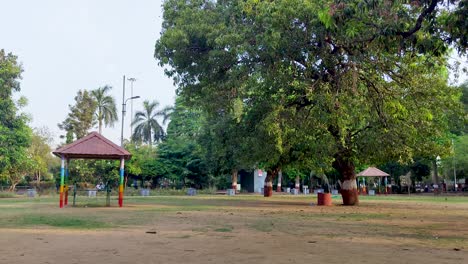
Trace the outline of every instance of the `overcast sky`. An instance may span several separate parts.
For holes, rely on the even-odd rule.
[[[134,101],[134,110],[140,109],[144,99],[160,101],[161,107],[174,104],[175,90],[171,80],[164,75],[153,56],[155,42],[160,34],[162,19],[161,1],[141,0],[136,1],[126,0],[28,0],[0,0],[1,13],[0,18],[0,47],[17,55],[24,68],[21,94],[30,99],[25,111],[32,114],[32,127],[48,127],[55,136],[55,143],[62,142],[58,137],[62,133],[56,125],[63,121],[68,113],[68,105],[74,103],[74,97],[79,89],[94,89],[101,86],[110,85],[118,106],[119,121],[114,128],[104,128],[103,135],[120,145],[122,90],[122,76],[133,77],[137,79],[134,86],[134,94],[142,97]],[[125,137],[130,136],[130,105],[127,106]],[[466,74],[462,74],[459,81],[466,79]],[[127,84],[127,96],[131,86]],[[452,58],[459,59],[454,53]]]
[[[134,110],[140,109],[144,99],[160,101],[161,107],[174,104],[175,90],[171,79],[167,78],[153,57],[155,42],[160,34],[162,18],[161,1],[141,0],[137,1],[123,0],[40,0],[0,0],[1,13],[0,18],[0,48],[17,55],[24,69],[20,95],[26,96],[30,102],[25,111],[32,115],[32,127],[47,126],[54,134],[56,143],[63,141],[57,137],[62,133],[56,125],[63,121],[68,113],[68,105],[74,103],[74,97],[79,89],[93,89],[105,85],[113,86],[112,94],[115,98],[118,106],[119,121],[114,128],[104,128],[103,135],[120,145],[122,90],[122,75],[138,79],[134,84],[134,94],[142,97],[134,101]],[[127,108],[125,136],[130,136],[130,102]],[[130,84],[127,83],[126,94],[130,96]]]

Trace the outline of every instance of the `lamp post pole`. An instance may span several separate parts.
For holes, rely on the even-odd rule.
[[[133,101],[131,101],[131,118],[130,116],[131,120],[130,119],[131,126],[131,133],[133,133]],[[131,85],[131,97],[135,96],[133,94],[133,85],[136,80],[136,78],[131,77],[133,78],[129,78],[126,80],[130,81]]]
[[[125,107],[125,75],[123,77],[123,89],[122,106],[122,120],[121,125],[122,123],[121,130],[121,147],[123,147],[123,137],[124,125]]]
[[[125,99],[125,80],[126,82],[125,75],[123,77],[123,90],[122,107],[122,119],[121,136],[121,147],[123,147],[124,136],[124,121],[126,110],[126,104],[128,100],[131,100],[136,99],[141,97],[139,96],[132,96],[129,98]]]

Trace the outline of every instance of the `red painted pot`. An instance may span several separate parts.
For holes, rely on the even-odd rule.
[[[332,198],[331,193],[319,193],[317,194],[318,200],[317,205],[322,206],[331,206],[332,204]]]

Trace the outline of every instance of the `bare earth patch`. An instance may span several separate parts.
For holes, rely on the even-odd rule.
[[[56,209],[55,203],[48,202],[30,205],[30,212],[26,213],[28,206],[18,204],[19,211],[11,209],[11,204],[0,202],[0,263],[157,263],[385,263],[464,263],[468,258],[468,203],[440,203],[425,202],[364,200],[360,207],[345,207],[341,206],[319,207],[309,205],[317,198],[307,197],[278,196],[269,199],[257,196],[241,196],[229,198],[212,196],[208,197],[170,197],[128,201],[128,208],[74,208]],[[28,218],[39,221],[51,215],[63,217],[78,217],[83,221],[89,220],[106,223],[105,227],[93,229],[87,226],[83,229],[54,222],[52,226],[24,221],[25,225],[10,223],[11,219]]]

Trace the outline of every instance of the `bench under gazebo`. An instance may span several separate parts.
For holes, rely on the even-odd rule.
[[[52,153],[60,158],[61,158],[61,168],[60,191],[60,203],[59,201],[60,208],[68,204],[68,195],[69,161],[72,159],[97,159],[116,160],[120,160],[119,196],[118,203],[119,201],[119,207],[123,207],[124,176],[124,168],[125,160],[131,159],[131,153],[106,138],[97,132],[92,132],[86,136],[67,145],[60,147]]]

